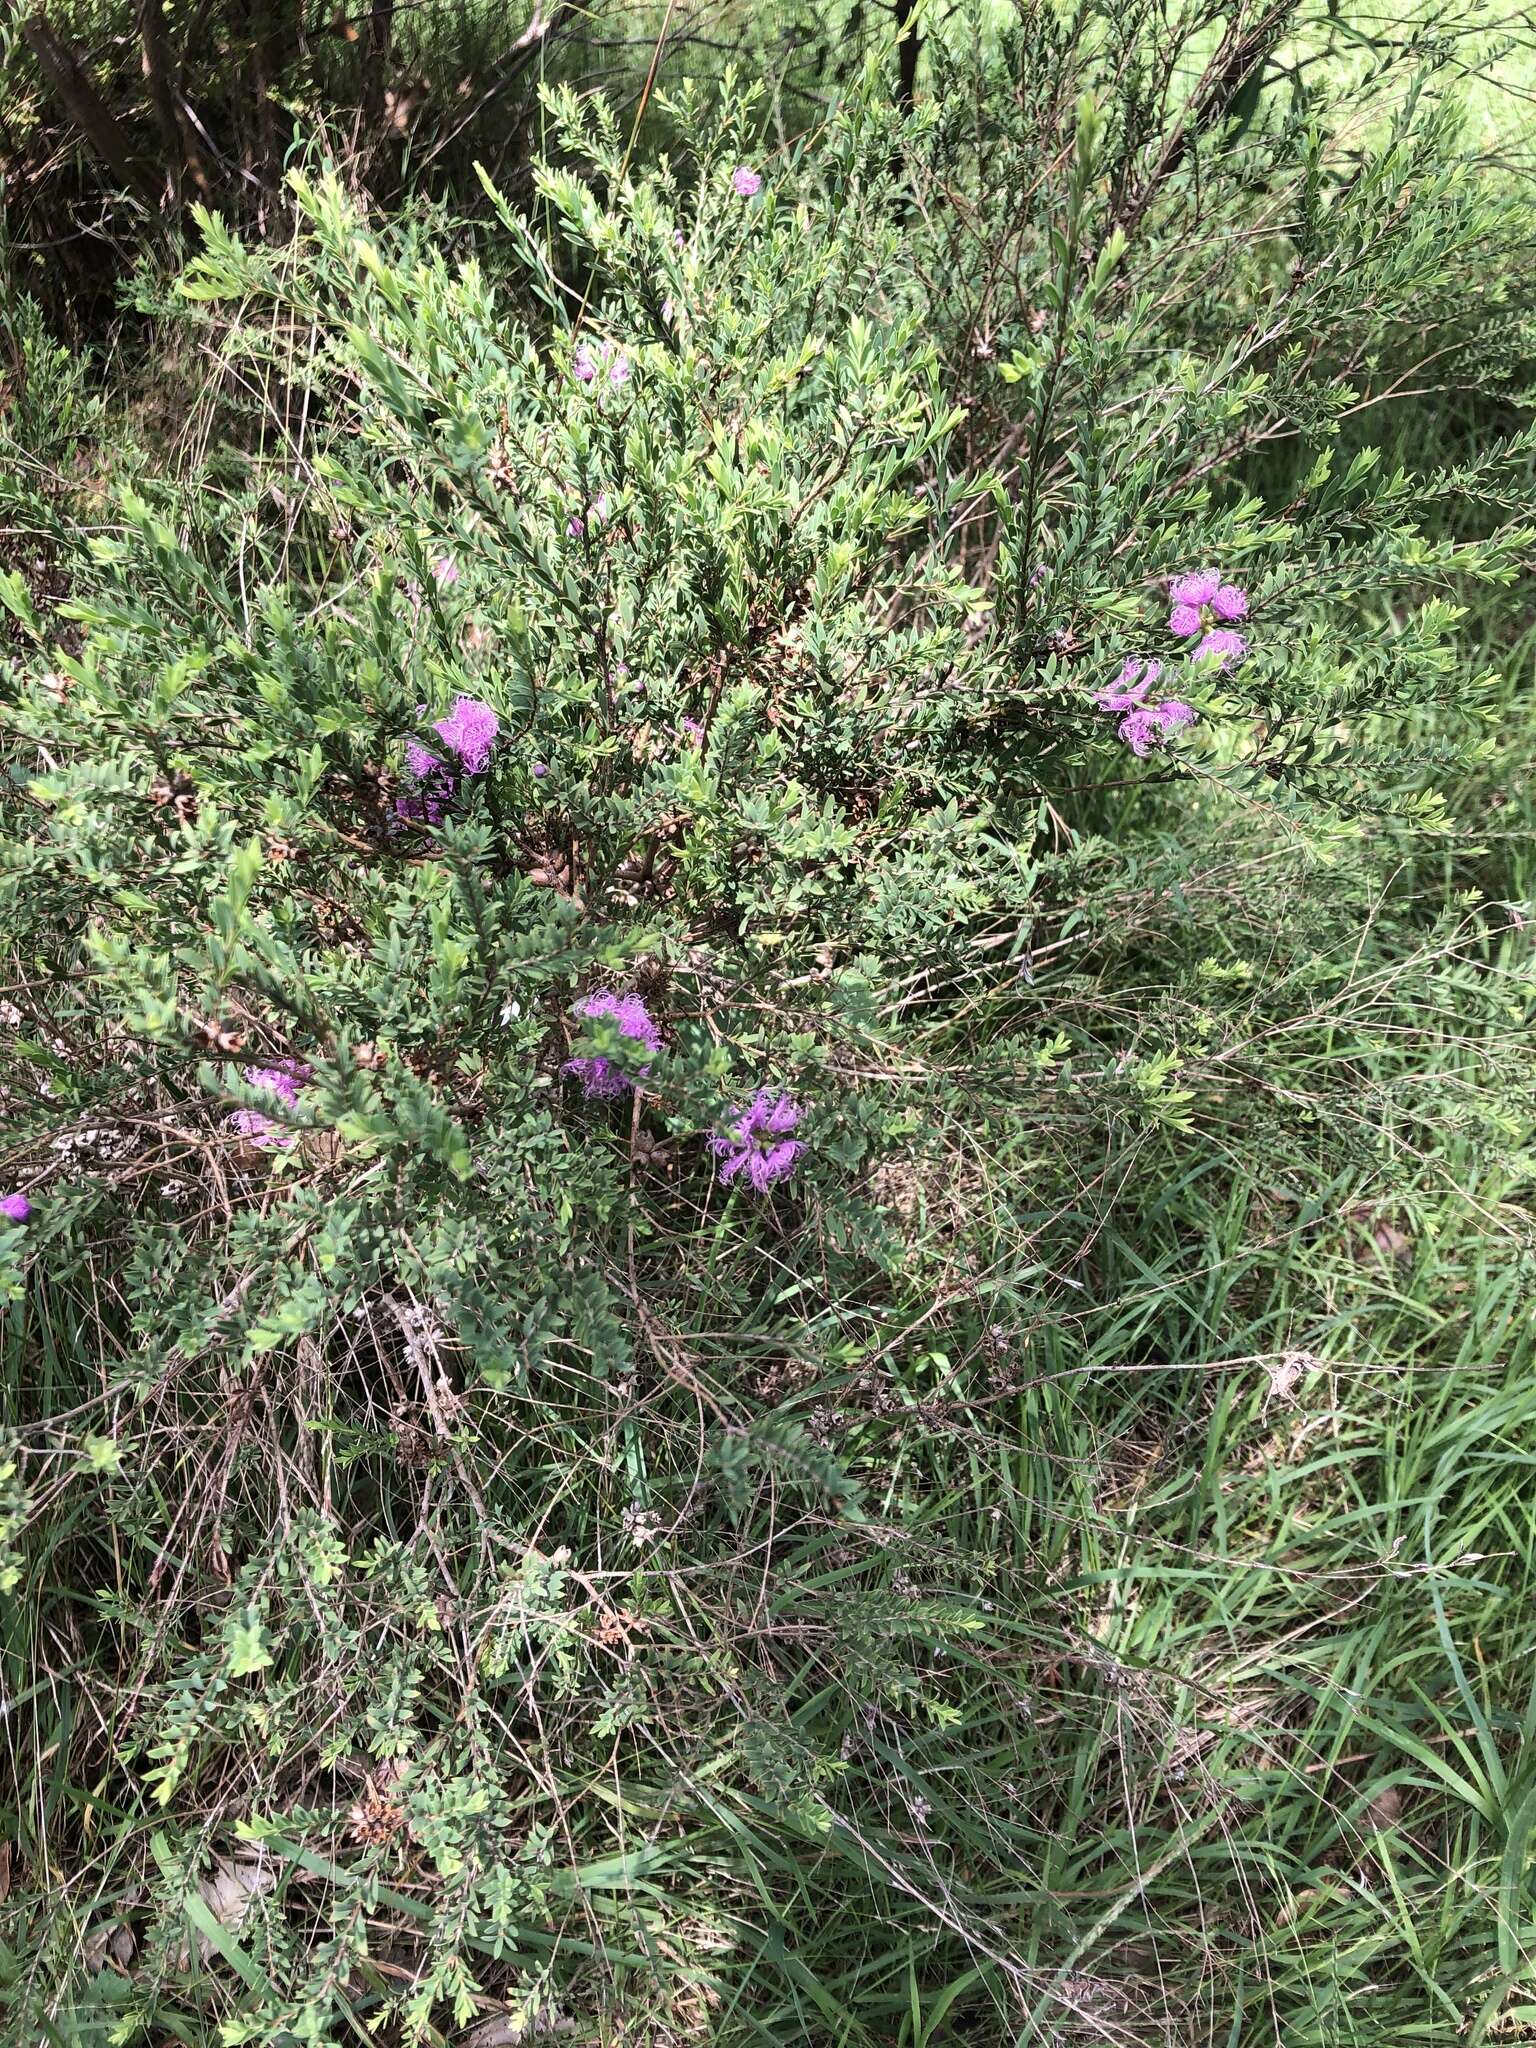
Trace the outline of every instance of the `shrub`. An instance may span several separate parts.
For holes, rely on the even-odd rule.
[[[1123,1978],[1183,2025],[1204,1969],[1137,1916],[1146,1871],[1199,1850],[1237,2014],[1275,1993],[1270,1937],[1244,1904],[1261,1860],[1251,1787],[1290,1768],[1208,1711],[1222,1672],[1160,1662],[1187,1622],[1173,1550],[1293,1561],[1313,1495],[1246,1465],[1170,1511],[1162,1634],[1140,1635],[1110,1557],[1139,1510],[1123,1446],[1189,1425],[1183,1358],[1316,1371],[1277,1285],[1297,1245],[1391,1247],[1415,1190],[1395,1154],[1476,1127],[1490,1189],[1517,1170],[1526,1059],[1495,1031],[1470,1061],[1404,1057],[1397,1034],[1419,1005],[1497,1006],[1467,904],[1385,954],[1419,914],[1410,891],[1371,909],[1387,865],[1441,825],[1430,770],[1476,751],[1481,684],[1456,646],[1456,588],[1513,578],[1530,547],[1517,439],[1429,480],[1328,456],[1346,402],[1315,371],[1393,347],[1407,307],[1461,321],[1460,252],[1506,232],[1438,112],[1388,128],[1347,174],[1315,111],[1179,150],[1146,191],[1140,87],[1041,20],[984,75],[983,150],[942,110],[899,119],[866,94],[790,162],[750,149],[750,98],[671,108],[691,156],[637,170],[601,102],[552,101],[560,167],[487,257],[542,313],[508,316],[486,267],[365,219],[334,178],[297,179],[294,245],[253,252],[210,216],[181,290],[225,376],[268,406],[267,439],[184,488],[150,479],[82,546],[61,625],[13,573],[2,591],[28,645],[12,697],[10,1182],[32,1208],[2,1230],[19,1419],[44,1426],[2,1468],[14,1655],[25,1669],[91,1668],[89,1714],[40,1680],[17,1741],[58,1758],[72,1813],[24,1821],[18,2023],[317,2042],[364,2022],[422,2040],[495,2004],[504,2031],[875,2041],[919,2012],[1102,2029]],[[982,331],[974,301],[1000,230],[963,186],[935,229],[936,165],[989,194],[1023,151],[1014,85],[1055,68],[1005,316]],[[1251,451],[1283,431],[1309,444],[1284,503],[1245,487]],[[1492,508],[1473,538],[1442,538],[1425,509],[1480,492]],[[1216,1396],[1251,1450],[1264,1408]],[[1085,1423],[1075,1389],[1113,1369],[1104,1409]],[[1178,1788],[1193,1756],[1209,1805],[1193,1813]],[[1156,1788],[1125,1810],[1128,1755]],[[1331,1566],[1301,1599],[1323,1628]]]

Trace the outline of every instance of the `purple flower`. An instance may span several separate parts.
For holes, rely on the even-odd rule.
[[[1118,729],[1120,737],[1137,757],[1144,757],[1176,731],[1196,723],[1196,714],[1189,705],[1179,700],[1168,700],[1157,705],[1133,710],[1122,721]]]
[[[609,1017],[625,1038],[635,1041],[653,1057],[661,1051],[661,1032],[638,995],[621,996],[609,990],[594,992],[576,1005],[576,1014],[588,1018]],[[574,1074],[582,1081],[584,1094],[588,1099],[617,1097],[626,1093],[649,1073],[649,1060],[638,1066],[632,1077],[615,1061],[604,1055],[576,1056],[566,1062],[563,1071]]]
[[[600,369],[606,366],[609,385],[616,389],[628,382],[632,373],[631,359],[610,342],[602,342],[595,351],[586,344],[579,345],[573,354],[572,371],[579,382],[589,385],[595,382]]]
[[[460,581],[461,572],[456,562],[450,556],[442,556],[434,562],[432,572],[435,581],[441,587],[450,586]]]
[[[748,198],[756,195],[761,189],[762,181],[760,174],[755,170],[746,166],[738,166],[732,173],[731,183],[736,194],[741,197]]]
[[[1241,634],[1229,628],[1219,627],[1207,632],[1193,651],[1191,658],[1195,661],[1206,659],[1215,660],[1223,670],[1231,669],[1241,663],[1249,651],[1247,642]]]
[[[285,1057],[268,1067],[248,1066],[242,1072],[247,1085],[272,1093],[288,1108],[296,1107],[299,1091],[312,1077],[312,1069],[306,1064]],[[230,1117],[231,1128],[259,1149],[290,1148],[296,1141],[296,1134],[263,1112],[253,1109],[241,1109]]]
[[[744,1172],[752,1187],[761,1194],[792,1173],[806,1148],[805,1143],[791,1136],[801,1122],[802,1110],[789,1096],[761,1089],[744,1109],[736,1112],[725,1134],[711,1138],[711,1148],[722,1163],[718,1172],[723,1183]]]
[[[1120,737],[1137,757],[1144,757],[1151,752],[1161,735],[1159,724],[1153,711],[1141,709],[1132,712],[1122,721],[1118,729]]]
[[[258,1149],[289,1148],[295,1141],[295,1135],[261,1112],[243,1108],[230,1117],[231,1128]]]
[[[1221,582],[1217,572],[1209,569],[1171,578],[1169,593],[1172,606],[1168,623],[1170,631],[1178,636],[1187,638],[1210,628],[1213,619],[1230,622],[1246,617],[1248,606],[1247,593],[1238,585]]]
[[[542,761],[535,761],[532,765],[532,774],[537,779],[542,779],[548,775],[548,764]]]
[[[395,803],[395,814],[405,821],[434,825],[442,821],[456,793],[459,769],[468,774],[480,773],[488,765],[491,749],[500,731],[498,717],[490,707],[477,699],[459,696],[448,716],[434,723],[434,730],[458,759],[458,767],[452,766],[415,738],[406,742],[406,768],[420,786],[415,793],[398,796]],[[425,706],[417,705],[417,716],[425,716]]]
[[[1215,570],[1204,570],[1175,577],[1170,581],[1169,592],[1171,602],[1176,606],[1187,606],[1197,609],[1213,602],[1220,587],[1220,578]]]
[[[1158,661],[1132,658],[1126,660],[1115,684],[1104,687],[1095,694],[1094,701],[1098,708],[1108,712],[1126,711],[1140,705],[1148,690],[1160,679],[1163,665]]]
[[[25,1223],[33,1212],[33,1206],[27,1198],[17,1191],[0,1196],[0,1215],[10,1222],[19,1225]]]
[[[492,746],[500,731],[499,720],[491,708],[479,700],[464,696],[457,697],[449,715],[435,723],[433,729],[459,759],[464,771],[471,774],[482,772],[488,764]]]
[[[243,1077],[247,1084],[274,1094],[288,1107],[296,1106],[299,1091],[312,1077],[312,1068],[307,1064],[288,1058],[282,1058],[269,1067],[249,1066],[243,1070]]]
[[[412,738],[407,742],[406,753],[407,767],[412,776],[419,781],[427,779],[444,766],[439,757],[426,748],[419,740]]]
[[[607,492],[601,492],[594,498],[586,509],[586,520],[575,514],[567,522],[567,533],[574,538],[582,538],[587,530],[586,521],[590,520],[594,530],[606,522],[609,502]]]
[[[450,807],[458,781],[452,770],[418,743],[409,742],[407,750],[408,765],[422,786],[415,794],[400,794],[395,801],[395,815],[404,821],[434,826],[441,822]]]
[[[1101,709],[1117,715],[1124,713],[1118,728],[1119,735],[1137,756],[1144,756],[1174,732],[1196,723],[1196,713],[1187,703],[1174,699],[1148,704],[1147,694],[1163,675],[1163,664],[1152,659],[1127,658],[1116,682],[1097,691],[1093,702]]]
[[[681,721],[682,730],[690,742],[695,745],[701,746],[704,738],[704,727],[699,721],[689,716],[684,716]]]

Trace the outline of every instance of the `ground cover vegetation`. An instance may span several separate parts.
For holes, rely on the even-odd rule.
[[[169,182],[151,247],[115,254],[117,319],[84,343],[17,250],[5,305],[0,1308],[0,2024],[16,2043],[602,2043],[1443,2043],[1536,2037],[1532,1631],[1530,564],[1536,544],[1533,215],[1512,120],[1491,150],[1465,81],[1512,56],[1494,24],[1428,18],[1406,33],[1292,7],[1093,5],[899,11],[897,39],[851,21],[814,92],[815,29],[748,23],[793,82],[642,44],[636,82],[591,86],[574,20],[526,113],[527,154],[418,180],[298,110],[256,207]]]

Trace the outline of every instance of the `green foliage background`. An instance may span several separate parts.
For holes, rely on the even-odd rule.
[[[728,71],[628,102],[552,88],[528,176],[380,208],[316,145],[265,236],[200,210],[183,265],[141,264],[117,349],[81,356],[13,289],[5,496],[3,1169],[36,1212],[1,1235],[0,1671],[6,1696],[0,2014],[16,2042],[1187,2042],[1381,2043],[1519,2039],[1533,2028],[1532,1938],[1529,799],[1532,213],[1457,94],[1469,44],[1440,20],[1384,44],[1349,19],[1111,6],[928,22],[916,107],[894,107],[890,48],[813,122]],[[1199,725],[1138,761],[1092,698],[1129,657],[1173,662],[1166,579],[1209,560],[1251,592],[1248,661],[1179,670]],[[495,707],[501,739],[440,828],[402,821],[406,749],[462,693]],[[769,1199],[720,1183],[707,1139],[760,1084],[805,1105],[806,1161]],[[563,1062],[624,1047],[574,1006],[594,987],[640,989],[665,1035],[642,1091],[616,1108],[582,1101]],[[313,1068],[281,1147],[242,1142],[235,1113],[275,1105],[241,1071],[286,1056]]]

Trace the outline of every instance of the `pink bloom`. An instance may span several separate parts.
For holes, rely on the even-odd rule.
[[[243,1077],[248,1085],[265,1090],[275,1095],[288,1107],[296,1106],[299,1091],[312,1077],[312,1069],[309,1065],[284,1057],[268,1067],[248,1066],[243,1071]]]
[[[1203,570],[1171,579],[1169,590],[1172,607],[1168,623],[1170,631],[1180,637],[1191,637],[1210,628],[1214,620],[1229,622],[1244,618],[1248,609],[1247,593],[1238,585],[1222,583],[1215,570]]]
[[[1134,710],[1122,721],[1118,729],[1120,737],[1137,757],[1144,757],[1172,733],[1195,723],[1196,715],[1190,706],[1178,700],[1169,700],[1158,705]]]
[[[444,766],[440,766],[423,777],[421,789],[413,794],[400,794],[395,801],[395,815],[403,821],[435,826],[447,815],[456,787],[457,778]],[[422,748],[419,752],[428,760],[435,759]]]
[[[606,521],[609,502],[607,492],[601,492],[593,499],[586,509],[586,518],[574,514],[568,521],[566,531],[572,538],[582,538],[587,530],[587,520],[595,530]]]
[[[606,367],[608,382],[616,389],[628,382],[632,373],[632,365],[629,356],[617,350],[614,343],[605,341],[598,344],[595,350],[585,342],[576,348],[572,361],[573,374],[581,383],[591,385],[596,379],[600,369]]]
[[[731,180],[734,191],[739,197],[754,197],[761,190],[762,180],[758,172],[746,166],[739,166],[733,171]]]
[[[1176,606],[1199,607],[1213,603],[1220,586],[1219,575],[1213,570],[1204,570],[1175,577],[1170,581],[1169,592],[1171,602]]]
[[[1248,644],[1241,634],[1228,628],[1219,627],[1207,632],[1193,651],[1191,659],[1197,661],[1208,659],[1217,661],[1221,669],[1228,670],[1238,665],[1248,654]]]
[[[456,699],[449,715],[435,723],[433,729],[459,759],[464,772],[474,774],[483,771],[488,764],[492,746],[500,731],[498,718],[489,706],[473,698],[461,696]]]
[[[639,995],[620,996],[611,990],[594,992],[576,1005],[576,1014],[588,1018],[609,1017],[624,1037],[635,1042],[653,1057],[661,1051],[661,1033]],[[587,1099],[623,1096],[650,1072],[649,1060],[637,1065],[633,1076],[615,1061],[605,1055],[581,1055],[567,1061],[563,1070],[580,1078]]]
[[[1095,694],[1094,701],[1098,708],[1110,712],[1126,711],[1140,704],[1147,692],[1161,678],[1162,664],[1156,660],[1126,659],[1116,684],[1104,687]]]
[[[434,561],[432,574],[439,587],[446,587],[457,583],[461,577],[461,572],[456,562],[451,557],[445,556]]]
[[[723,1162],[718,1172],[723,1183],[744,1172],[753,1189],[761,1194],[791,1174],[806,1149],[805,1143],[791,1136],[801,1122],[802,1110],[789,1096],[761,1089],[744,1109],[737,1111],[725,1134],[711,1138],[711,1148]]]
[[[306,1064],[289,1059],[283,1059],[268,1067],[248,1066],[242,1072],[247,1085],[268,1091],[288,1108],[296,1107],[299,1091],[312,1076],[312,1069]],[[233,1129],[259,1149],[287,1149],[295,1143],[297,1134],[263,1112],[253,1109],[241,1109],[229,1119]]]
[[[418,791],[396,797],[395,815],[408,822],[437,825],[446,814],[457,790],[459,772],[477,774],[487,767],[492,746],[499,734],[499,720],[492,709],[478,700],[462,696],[456,699],[451,714],[434,723],[434,730],[458,759],[453,767],[415,737],[406,744],[406,768],[420,786]],[[425,706],[417,706],[417,716],[424,716]]]
[[[295,1134],[286,1130],[264,1113],[243,1108],[230,1117],[230,1126],[239,1135],[260,1149],[289,1148],[296,1142]]]
[[[1139,758],[1148,755],[1162,734],[1153,711],[1138,709],[1130,713],[1121,723],[1118,729],[1120,737]]]
[[[12,1223],[19,1225],[25,1223],[33,1212],[33,1206],[27,1198],[17,1191],[0,1196],[0,1215]]]
[[[535,761],[532,766],[532,774],[537,779],[542,779],[548,775],[548,764],[542,761]]]
[[[681,726],[684,733],[691,742],[696,745],[701,745],[704,737],[704,729],[702,724],[697,720],[689,716],[684,716],[681,721]]]
[[[406,744],[406,762],[408,771],[421,787],[416,793],[398,795],[394,807],[396,816],[407,822],[436,826],[446,814],[456,789],[457,775],[441,758],[413,737]],[[417,717],[425,716],[425,705],[417,705]]]

